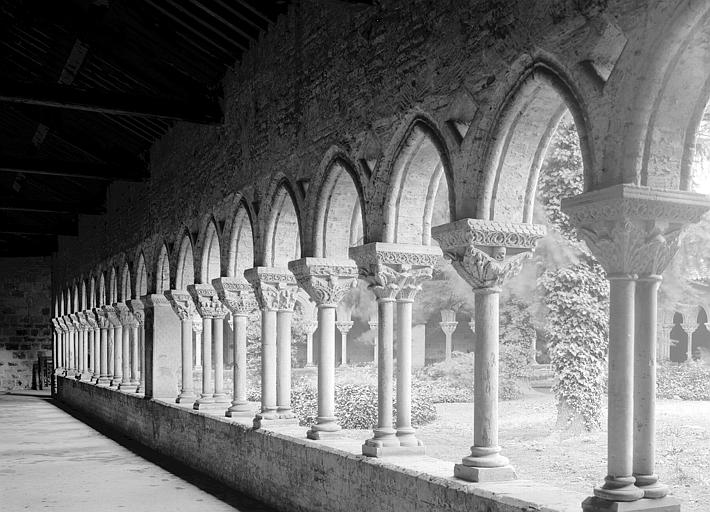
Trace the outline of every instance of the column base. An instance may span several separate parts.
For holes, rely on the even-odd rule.
[[[607,476],[603,485],[594,488],[594,497],[611,502],[631,502],[636,501],[644,497],[644,491],[635,486],[635,478],[632,476]]]
[[[236,402],[232,401],[232,404],[229,408],[225,413],[225,417],[254,417],[254,412],[251,406],[248,402]]]
[[[176,403],[180,404],[187,403],[194,403],[195,401],[195,397],[194,393],[190,392],[182,392],[176,399]]]
[[[106,388],[110,387],[110,379],[107,377],[99,377],[99,378],[96,383],[97,386],[102,387],[106,387]]]
[[[218,410],[224,410],[227,404],[215,402],[212,397],[205,398],[201,397],[196,400],[193,405],[193,410],[212,410],[210,411]]]
[[[283,426],[289,426],[293,425],[298,426],[299,422],[297,418],[282,418],[275,415],[272,417],[266,417],[260,414],[254,418],[253,423],[253,428],[256,429],[267,428],[271,428]]]
[[[473,467],[462,464],[455,464],[454,469],[454,477],[471,482],[487,482],[510,481],[518,478],[513,467],[510,465],[499,467]]]
[[[403,456],[425,456],[425,446],[403,446],[399,445],[393,446],[375,446],[366,442],[362,447],[362,454],[371,457]]]
[[[659,499],[668,495],[669,489],[667,486],[658,482],[658,476],[654,474],[650,475],[641,475],[633,474],[636,479],[635,485],[644,492],[644,498],[655,499]]]
[[[316,424],[311,426],[311,428],[307,431],[306,436],[309,439],[314,440],[337,439],[343,438],[343,434],[340,426],[336,423],[332,423],[327,425],[320,425]],[[324,426],[328,430],[323,430]]]
[[[135,393],[137,386],[129,383],[127,384],[120,384],[118,388],[121,391],[128,393]]]
[[[92,375],[89,373],[87,372],[80,375],[80,380],[84,382],[91,382],[92,379]]]
[[[641,511],[664,512],[680,512],[681,508],[681,503],[678,499],[670,497],[666,497],[658,499],[651,499],[643,498],[635,501],[623,502],[606,500],[595,496],[586,498],[582,504],[582,512],[632,512]]]
[[[213,398],[215,403],[225,404],[229,404],[231,403],[228,396],[224,393],[219,393],[221,394],[214,393]]]

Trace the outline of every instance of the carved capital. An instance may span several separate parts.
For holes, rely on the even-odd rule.
[[[253,287],[255,295],[261,309],[276,311],[293,311],[298,291],[298,287],[295,276],[288,270],[283,268],[267,267],[255,267],[244,272],[244,276]]]
[[[76,314],[70,314],[65,316],[67,319],[66,324],[70,332],[76,332],[80,330],[81,330],[81,325],[78,319]]]
[[[448,335],[451,335],[456,329],[458,325],[458,321],[443,321],[439,323],[439,325],[444,333]]]
[[[213,285],[217,292],[219,299],[225,307],[235,315],[248,315],[259,307],[251,284],[243,278],[238,277],[232,278],[220,278],[213,280]]]
[[[63,317],[56,317],[54,320],[56,326],[62,334],[68,333],[68,329],[66,325],[65,321]]]
[[[143,326],[145,321],[145,307],[142,300],[137,299],[133,299],[128,301],[128,305],[133,315],[135,320],[138,324],[138,326]]]
[[[112,326],[109,321],[107,313],[101,308],[94,308],[93,310],[97,320],[97,324],[100,329],[107,329]]]
[[[133,327],[136,321],[131,311],[126,303],[115,303],[114,308],[118,317],[120,323],[122,327],[127,328]]]
[[[95,312],[91,310],[87,310],[83,312],[85,319],[90,329],[94,330],[99,328]]]
[[[170,290],[164,292],[166,297],[170,302],[170,304],[176,314],[181,320],[192,319],[196,312],[195,304],[190,294],[185,290]]]
[[[313,335],[318,327],[318,323],[317,320],[306,320],[304,321],[303,322],[303,327],[307,335]]]
[[[226,316],[227,310],[220,301],[216,289],[210,284],[197,284],[188,286],[188,291],[193,298],[199,314],[204,318],[213,318],[222,319]]]
[[[367,282],[370,289],[374,292],[378,299],[390,299],[399,298],[411,301],[425,279],[430,279],[434,268],[441,260],[442,252],[438,247],[416,245],[383,243],[378,242],[361,246],[350,248],[350,257],[356,261],[360,278]]]
[[[568,198],[562,200],[562,209],[567,213],[581,238],[585,240],[590,250],[609,274],[661,274],[678,250],[683,227],[696,222],[710,209],[710,201],[706,196],[689,192],[660,190],[628,184],[622,184]]]
[[[531,257],[538,240],[546,234],[545,226],[521,223],[504,223],[474,219],[462,219],[462,220],[433,228],[432,235],[439,243],[447,258],[451,259],[453,266],[474,291],[499,290],[506,279],[513,277],[519,273],[525,260]]]
[[[343,334],[348,334],[352,327],[353,327],[354,323],[353,321],[347,321],[339,320],[341,321],[336,321],[335,324],[338,330]]]
[[[122,325],[119,316],[118,312],[114,306],[110,305],[106,305],[102,307],[102,308],[109,322],[111,327],[121,327]]]
[[[336,306],[342,299],[346,293],[357,285],[358,273],[357,265],[351,260],[326,259],[322,258],[301,258],[301,259],[289,262],[288,266],[299,284],[318,305]]]

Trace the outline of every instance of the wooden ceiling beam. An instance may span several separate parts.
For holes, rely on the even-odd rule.
[[[76,214],[99,215],[107,213],[104,204],[97,204],[86,201],[80,202],[56,201],[45,201],[7,196],[6,197],[0,196],[0,211],[32,212],[37,213],[65,213]]]
[[[78,222],[77,215],[73,214],[54,214],[19,212],[5,212],[0,212],[0,234],[45,235],[49,235],[78,236]]]
[[[59,84],[42,84],[18,83],[3,79],[0,83],[0,101],[16,104],[32,105],[114,115],[125,115],[141,117],[151,117],[204,124],[218,124],[222,122],[222,113],[218,102],[204,99],[195,99],[188,101],[154,97],[137,96],[101,90],[84,90]]]
[[[143,169],[136,170],[113,164],[86,162],[75,162],[33,158],[20,158],[7,155],[0,155],[0,172],[7,172],[58,176],[108,181],[143,181],[148,178]]]

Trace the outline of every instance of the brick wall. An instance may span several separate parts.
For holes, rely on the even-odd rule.
[[[52,351],[52,336],[50,328],[51,298],[50,258],[0,258],[0,390],[23,389],[30,388],[32,384],[32,365],[37,359],[38,352],[49,356]]]

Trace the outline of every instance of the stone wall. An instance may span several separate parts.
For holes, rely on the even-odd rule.
[[[32,386],[32,364],[37,361],[37,354],[52,355],[52,336],[50,328],[51,300],[50,258],[0,258],[0,390],[26,389]]]
[[[565,512],[579,510],[583,495],[528,481],[480,484],[471,484],[452,478],[454,464],[427,457],[401,457],[387,460],[369,458],[314,441],[265,430],[256,430],[233,421],[156,400],[150,400],[58,376],[57,396],[63,403],[156,450],[282,511],[336,512],[521,512],[534,510],[542,512]]]

